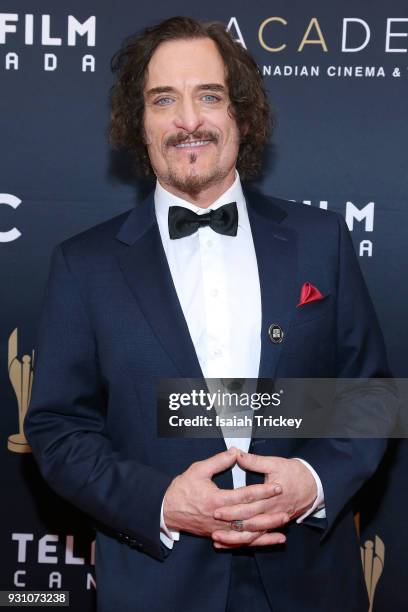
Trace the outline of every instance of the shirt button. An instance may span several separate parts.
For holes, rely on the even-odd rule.
[[[213,297],[217,297],[219,292],[218,293],[218,289],[213,289],[211,292],[211,296]]]
[[[206,244],[209,248],[213,246],[213,241],[209,239],[210,240],[207,240]]]
[[[222,350],[219,348],[215,348],[213,352],[213,355],[214,357],[218,357],[222,355]]]

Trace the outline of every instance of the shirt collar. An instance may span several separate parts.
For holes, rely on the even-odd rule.
[[[169,238],[168,229],[168,211],[171,206],[181,206],[189,209],[198,214],[203,214],[209,210],[214,210],[225,204],[236,201],[238,212],[238,227],[244,230],[249,230],[249,222],[246,203],[239,175],[235,170],[235,179],[233,184],[215,201],[207,208],[201,208],[190,202],[172,194],[161,185],[157,179],[156,183],[156,187],[154,195],[155,209],[156,215],[160,230],[161,235]]]

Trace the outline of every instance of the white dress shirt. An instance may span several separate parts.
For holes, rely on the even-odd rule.
[[[157,180],[154,199],[156,216],[163,245],[176,291],[203,374],[205,378],[234,378],[257,379],[259,371],[261,344],[261,297],[256,256],[245,200],[238,173],[233,185],[205,210],[168,192]],[[208,226],[200,227],[194,234],[178,239],[170,239],[168,228],[168,212],[170,206],[184,206],[200,215],[231,202],[236,202],[238,213],[238,231],[235,237],[219,234]],[[301,460],[311,471],[317,484],[318,494],[312,508],[296,520],[299,522],[322,506],[324,499],[322,486],[319,476],[307,462]],[[170,548],[179,537],[178,532],[168,530],[164,522],[162,505],[160,529],[162,542]],[[250,444],[250,431],[245,438],[224,438],[227,449],[234,446],[247,452]],[[236,464],[232,469],[233,487],[237,488],[246,485],[245,472]],[[314,515],[322,518],[322,509]]]

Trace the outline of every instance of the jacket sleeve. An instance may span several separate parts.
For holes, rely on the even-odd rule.
[[[339,214],[339,221],[336,336],[336,378],[341,379],[376,378],[387,379],[391,377],[388,367],[384,342],[374,309],[355,254],[350,234],[343,218]],[[363,484],[376,470],[387,447],[387,437],[359,438],[356,433],[354,437],[309,440],[296,455],[309,462],[319,475],[323,486],[326,514],[326,520],[319,522],[312,518],[304,521],[324,529],[323,538],[328,533],[338,517],[344,511],[350,511],[352,499]],[[372,412],[373,418],[381,413],[389,424],[388,431],[392,431],[398,403],[392,382],[383,380],[378,382],[381,392],[376,391],[372,399],[367,398],[366,404]],[[355,409],[347,406],[347,399],[341,401],[337,410],[350,410],[351,418]],[[351,421],[350,429],[351,433],[354,425]],[[345,413],[343,423],[347,417]]]
[[[77,282],[67,263],[62,245],[55,248],[39,327],[37,352],[31,401],[24,425],[26,435],[43,477],[57,493],[89,515],[97,525],[123,542],[160,560],[164,558],[163,548],[160,542],[160,512],[162,500],[171,480],[169,476],[129,458],[114,449],[107,434],[104,413],[107,403],[106,392],[100,378],[95,338]]]

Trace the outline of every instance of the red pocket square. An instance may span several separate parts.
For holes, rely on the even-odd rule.
[[[320,291],[314,286],[310,283],[306,281],[301,288],[300,301],[297,305],[298,308],[308,303],[324,299],[324,297]]]

